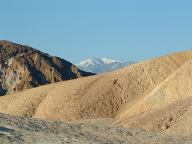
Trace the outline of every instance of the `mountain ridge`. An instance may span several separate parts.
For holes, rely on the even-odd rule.
[[[132,64],[137,63],[135,62],[128,62],[117,60],[107,58],[103,57],[99,57],[101,58],[90,58],[82,61],[76,64],[78,68],[79,68],[85,71],[89,71],[95,73],[102,73],[114,71],[125,67]]]

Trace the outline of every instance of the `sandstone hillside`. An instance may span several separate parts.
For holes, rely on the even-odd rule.
[[[148,99],[150,93],[155,93],[156,89],[163,87],[162,85],[169,82],[169,77],[175,77],[173,76],[179,74],[180,69],[185,69],[187,63],[191,65],[190,59],[192,58],[192,51],[187,51],[185,52],[177,53],[161,57],[133,65],[118,71],[100,75],[62,82],[20,92],[3,97],[0,98],[0,112],[16,115],[28,116],[56,120],[63,120],[67,121],[83,119],[106,118],[117,118],[115,119],[127,118],[126,113],[130,111],[131,107],[138,104],[144,98]],[[168,93],[164,93],[169,95],[170,102],[179,99],[183,97],[187,97],[186,92],[181,93],[182,96],[178,95],[173,96],[171,91]],[[191,79],[187,78],[191,74],[190,70],[186,71],[187,77],[181,85],[175,85],[184,87],[185,82],[188,83]],[[158,106],[154,100],[151,108]],[[191,83],[186,86],[185,91],[191,87]],[[141,111],[136,111],[136,115],[144,111],[141,107]],[[161,95],[157,93],[157,98],[161,97]],[[181,75],[178,79],[185,77]],[[133,116],[135,110],[133,108]],[[172,89],[178,89],[173,87]],[[176,79],[175,83],[177,83]]]
[[[146,131],[160,132],[165,133],[183,135],[190,135],[192,130],[190,124],[191,118],[192,74],[192,51],[187,51],[185,52],[177,53],[157,58],[147,61],[135,64],[121,70],[109,73],[67,81],[47,85],[19,92],[2,97],[0,97],[0,112],[13,115],[24,116],[54,120],[73,121],[82,121],[95,124],[100,118],[99,122],[109,126],[120,126],[132,128],[142,129]],[[106,118],[112,118],[108,122]]]

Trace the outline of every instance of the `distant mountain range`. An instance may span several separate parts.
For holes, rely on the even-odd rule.
[[[115,60],[107,58],[90,58],[92,59],[87,59],[80,62],[81,63],[76,64],[78,68],[85,71],[94,73],[98,74],[100,73],[109,72],[120,69],[129,65],[132,64],[136,63],[137,62],[129,61],[127,62],[123,61]]]

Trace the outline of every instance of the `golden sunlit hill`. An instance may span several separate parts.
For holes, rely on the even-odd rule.
[[[77,128],[79,124],[88,125],[91,133],[98,134],[95,130],[99,130],[102,126],[105,130],[109,128],[116,130],[121,127],[123,132],[128,129],[140,129],[142,132],[145,131],[144,135],[146,136],[152,131],[155,136],[156,139],[161,138],[160,143],[167,142],[171,142],[164,136],[154,134],[155,133],[161,133],[182,136],[190,136],[192,133],[192,125],[191,127],[192,114],[192,51],[186,51],[184,52],[176,53],[156,58],[146,61],[131,65],[118,71],[92,76],[67,81],[59,82],[26,90],[0,97],[0,112],[11,115],[15,115],[15,119],[18,119],[18,116],[26,116],[34,118],[39,118],[46,120],[69,122]],[[189,140],[189,137],[185,137],[182,142]],[[26,119],[26,121],[32,121],[36,119]],[[118,132],[111,135],[114,138]],[[37,124],[41,124],[42,120],[37,122]],[[162,137],[167,139],[164,142]],[[140,134],[138,139],[142,139]],[[26,124],[23,120],[20,122]],[[53,123],[48,126],[52,127]],[[155,143],[154,139],[151,143]]]

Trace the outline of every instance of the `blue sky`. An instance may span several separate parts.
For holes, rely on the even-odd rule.
[[[186,0],[124,0],[55,0],[0,0],[0,39],[4,39],[18,43],[26,44],[43,51],[63,58],[75,63],[83,59],[91,57],[107,57],[122,60],[142,60],[178,51],[188,50],[192,48],[192,0]]]

